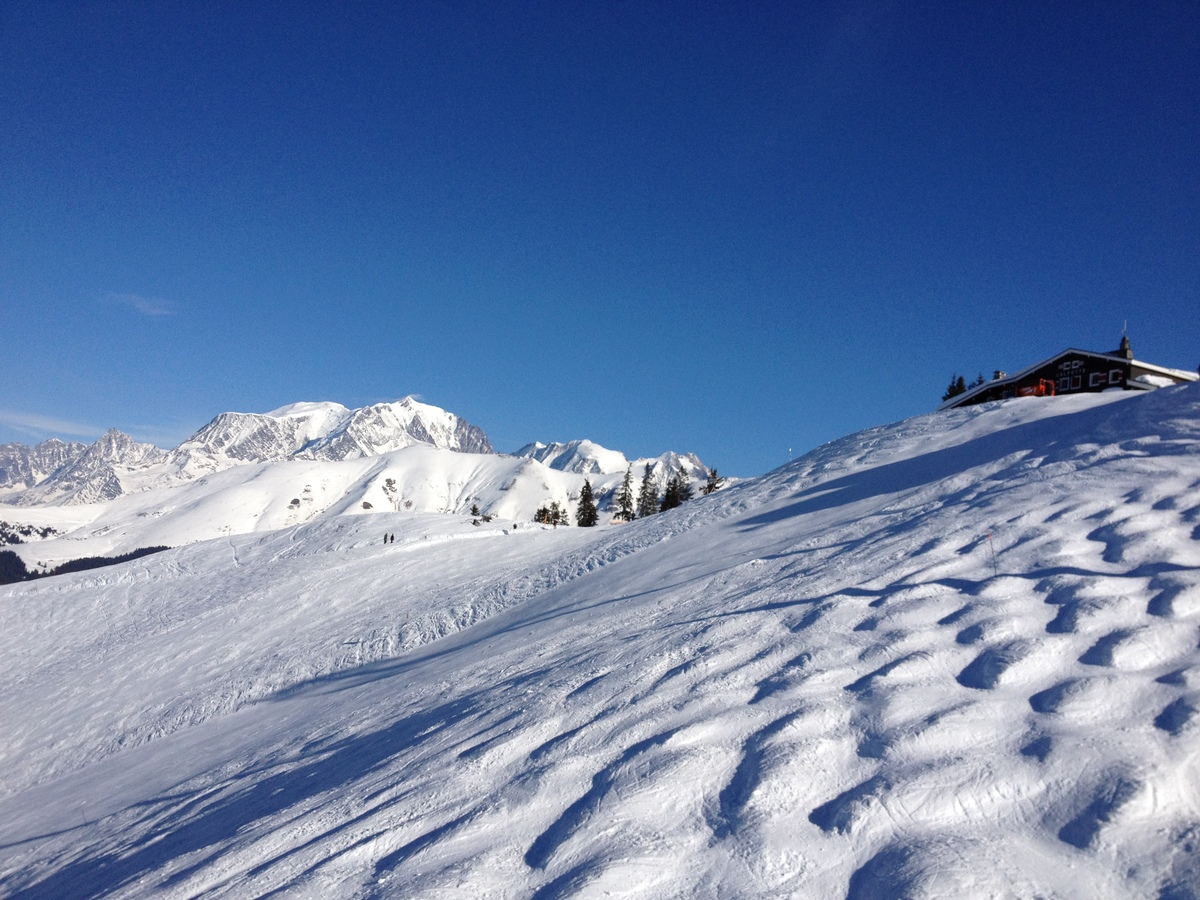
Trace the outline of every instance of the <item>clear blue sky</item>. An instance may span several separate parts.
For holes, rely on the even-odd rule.
[[[1069,346],[1114,349],[1125,321],[1138,358],[1193,370],[1200,361],[1200,3],[570,3],[57,2],[4,0],[0,23],[0,441],[93,437],[110,425],[171,447],[222,410],[263,411],[297,400],[335,400],[353,407],[414,393],[483,427],[502,451],[529,442],[587,437],[632,456],[692,450],[727,474],[756,475],[843,433],[934,409],[951,375],[1017,369]]]

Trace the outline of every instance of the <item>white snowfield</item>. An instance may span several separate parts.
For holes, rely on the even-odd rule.
[[[182,545],[220,537],[275,530],[344,515],[369,515],[373,522],[362,527],[365,535],[409,529],[411,515],[430,513],[453,514],[470,525],[473,507],[482,515],[513,521],[531,521],[538,508],[557,501],[573,518],[585,480],[589,480],[606,510],[625,473],[624,465],[618,474],[591,475],[555,470],[529,458],[459,452],[419,444],[375,456],[337,460],[291,459],[239,464],[198,478],[124,494],[102,503],[48,507],[0,506],[0,521],[53,526],[64,536],[11,546],[30,570],[84,557],[117,555],[143,547]],[[693,490],[699,493],[708,471],[673,452],[652,460],[638,460],[639,464],[653,463],[661,486],[676,467],[692,473]]]
[[[0,588],[0,747],[0,894],[23,897],[855,897],[1197,897],[1200,883],[1200,385],[1151,392],[1007,401],[917,418],[837,440],[777,471],[630,525],[555,529],[434,514],[321,515],[304,524],[209,540],[113,567]]]

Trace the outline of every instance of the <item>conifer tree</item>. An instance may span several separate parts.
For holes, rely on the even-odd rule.
[[[631,466],[628,467],[615,499],[616,511],[614,518],[629,522],[635,519],[635,511],[631,480]]]
[[[687,474],[682,468],[671,475],[665,489],[661,504],[661,512],[677,507],[692,498],[692,487]]]
[[[643,518],[659,512],[659,500],[657,490],[653,481],[650,464],[646,464],[637,502],[637,518]]]
[[[967,386],[964,377],[956,374],[952,376],[950,383],[947,388],[946,392],[942,395],[942,400],[945,401],[953,397],[966,392]]]
[[[576,514],[576,522],[581,527],[594,527],[598,521],[598,513],[590,481],[585,479],[581,492]]]
[[[687,472],[681,469],[679,473],[678,494],[680,503],[684,503],[692,499],[694,493],[691,479]]]
[[[725,479],[717,475],[717,469],[714,468],[709,471],[706,486],[702,489],[703,495],[709,495],[722,487]]]
[[[668,479],[660,505],[660,511],[666,511],[674,508],[680,505],[681,501],[680,496],[680,472],[675,472]]]

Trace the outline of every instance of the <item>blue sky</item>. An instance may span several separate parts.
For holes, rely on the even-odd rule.
[[[532,440],[592,439],[633,456],[687,449],[727,474],[756,475],[843,433],[934,409],[951,375],[1017,369],[1066,347],[1115,348],[1125,321],[1138,358],[1194,370],[1200,349],[1200,4],[1182,3],[456,3],[64,3],[6,0],[0,21],[0,441],[93,437],[110,425],[170,447],[223,410],[264,411],[305,398],[357,406],[414,393],[483,427],[502,451]]]

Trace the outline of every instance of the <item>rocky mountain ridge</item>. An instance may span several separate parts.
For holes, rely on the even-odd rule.
[[[172,451],[163,450],[112,429],[93,445],[47,442],[35,449],[16,444],[2,448],[9,456],[0,456],[0,472],[8,479],[0,484],[0,498],[7,504],[23,507],[103,503],[125,495],[197,481],[232,468],[288,461],[335,462],[376,459],[405,448],[422,447],[473,454],[496,454],[484,430],[445,410],[407,397],[399,401],[377,404],[353,410],[334,402],[300,402],[265,413],[223,412]],[[655,458],[629,460],[622,454],[585,439],[562,443],[530,443],[513,455],[563,474],[590,476],[601,500],[605,501],[603,485],[634,467],[637,480],[647,465],[659,490],[680,470],[702,486],[709,471],[694,454],[665,453]],[[577,485],[558,499],[565,504],[573,503]],[[555,490],[546,482],[545,489],[552,500]]]
[[[56,438],[52,438],[33,446],[16,443],[0,444],[0,496],[32,488],[49,477],[56,471],[80,457],[89,446],[83,442],[65,442]]]
[[[128,493],[195,479],[236,466],[289,459],[338,460],[369,457],[410,446],[427,445],[452,451],[494,453],[486,435],[479,427],[437,407],[408,398],[352,410],[336,403],[297,403],[266,413],[223,412],[171,452],[112,429],[91,445],[50,440],[33,448],[18,444],[4,445],[0,454],[0,486],[6,502],[21,506],[104,502]]]

